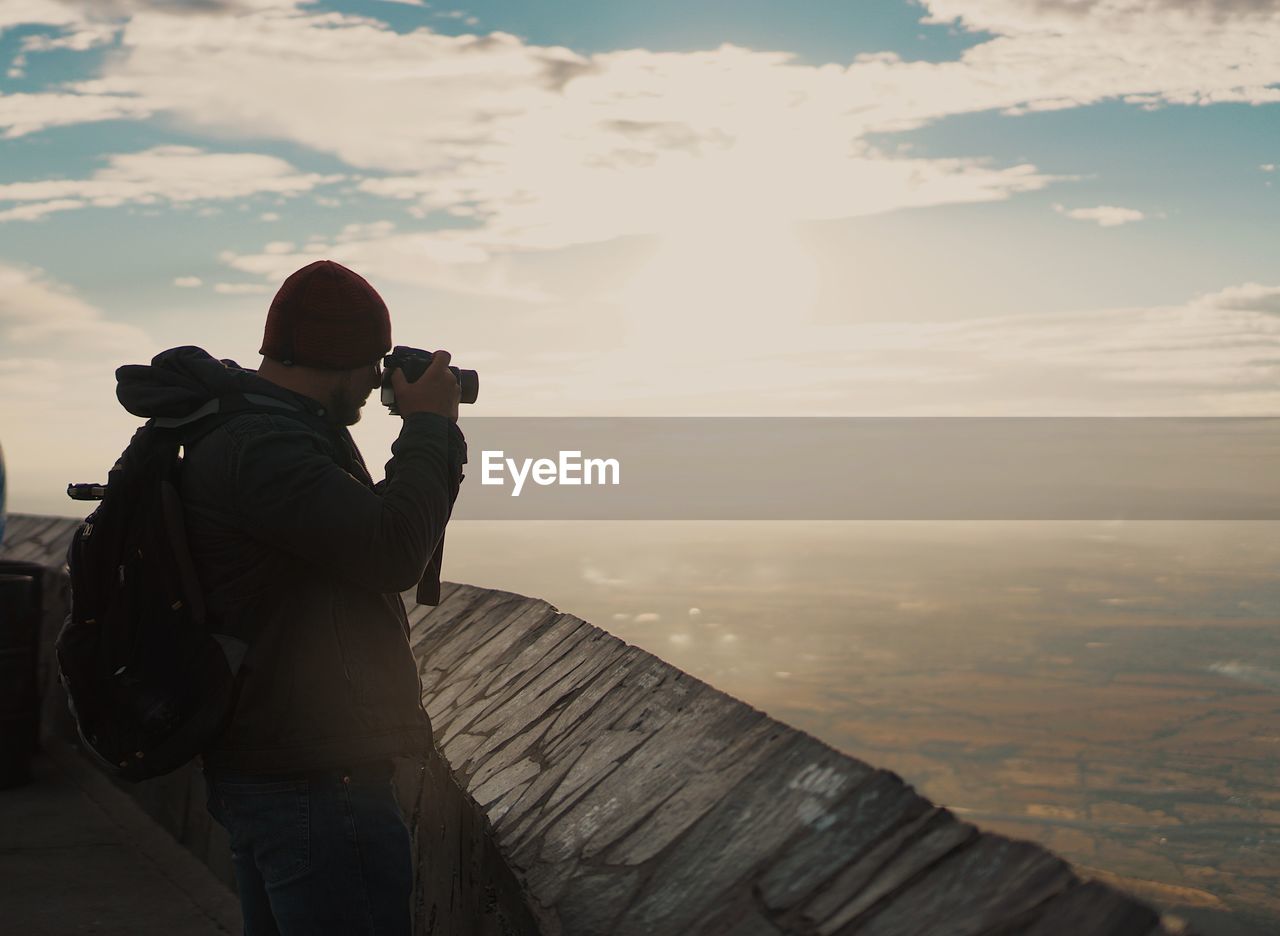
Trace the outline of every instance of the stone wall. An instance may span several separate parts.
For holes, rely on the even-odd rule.
[[[1019,934],[1026,936],[1155,936],[1172,933],[1151,909],[1096,882],[1082,882],[1062,860],[1037,846],[984,832],[925,800],[896,775],[848,757],[539,599],[448,583],[440,607],[411,610],[412,641],[436,735],[437,755],[418,790],[415,777],[404,777],[402,802],[411,803],[419,861],[418,932],[446,934],[541,933],[550,936],[673,934],[884,936]],[[154,816],[225,877],[226,843],[204,814],[200,774],[191,770],[132,788]],[[59,564],[74,522],[14,516],[5,546],[11,557]]]

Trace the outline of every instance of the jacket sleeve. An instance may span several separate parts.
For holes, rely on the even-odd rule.
[[[372,590],[388,593],[403,591],[417,584],[443,537],[465,458],[465,440],[455,424],[436,414],[418,413],[405,417],[400,436],[392,446],[394,469],[378,493],[340,467],[321,436],[296,420],[272,416],[254,417],[267,423],[241,435],[233,462],[233,487],[240,519],[249,534],[297,557]]]

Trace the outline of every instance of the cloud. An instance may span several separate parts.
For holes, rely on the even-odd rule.
[[[110,321],[97,309],[76,296],[72,291],[48,278],[44,271],[0,263],[0,344],[5,358],[32,357],[55,359],[79,353],[90,355],[118,351],[135,352],[139,345],[149,343],[146,334],[135,326]]]
[[[1248,283],[1238,286],[1230,287],[1218,292],[1205,296],[1198,300],[1198,304],[1208,308],[1229,311],[1257,312],[1280,316],[1280,286],[1266,286],[1255,283]]]
[[[1226,21],[1258,22],[1280,14],[1280,3],[1275,0],[923,0],[930,13],[925,21],[937,23],[959,22],[969,29],[995,31],[1005,35],[1044,31],[1079,32],[1103,26],[1110,28],[1132,28],[1135,23],[1148,23],[1156,19],[1182,15],[1196,20],[1222,23]]]
[[[14,208],[0,210],[0,222],[9,221],[35,221],[57,212],[76,209],[84,207],[87,203],[79,199],[52,199],[48,201],[18,206]]]
[[[69,27],[95,25],[125,18],[141,12],[159,11],[174,15],[206,16],[213,15],[232,15],[271,8],[290,9],[307,0],[0,0],[0,31],[15,25],[32,24]]]
[[[153,111],[145,102],[129,95],[48,92],[0,95],[0,124],[4,137],[12,139],[54,127],[76,125],[90,122],[121,119],[143,119],[152,115]]]
[[[0,220],[32,220],[52,212],[88,206],[113,207],[127,204],[186,203],[208,200],[241,198],[260,193],[295,195],[335,181],[342,177],[299,173],[288,163],[275,157],[249,153],[209,153],[190,146],[162,146],[139,152],[107,156],[107,165],[87,179],[58,179],[0,184],[0,203],[19,202],[20,206],[0,212]]]
[[[891,53],[862,57],[845,67],[800,65],[788,54],[733,47],[670,54],[634,49],[584,56],[563,48],[533,45],[508,34],[448,36],[424,28],[400,34],[373,19],[280,5],[232,16],[181,17],[154,10],[138,10],[121,31],[119,53],[107,60],[101,79],[75,86],[83,95],[128,100],[198,131],[289,140],[337,157],[367,173],[360,190],[404,202],[421,214],[443,211],[472,222],[471,232],[454,240],[487,252],[549,248],[682,227],[711,218],[777,220],[850,217],[910,207],[1008,198],[1055,181],[1030,165],[999,166],[983,161],[910,158],[870,146],[869,134],[920,126],[946,116],[995,109],[1013,113],[1080,106],[1117,97],[1145,105],[1280,100],[1279,19],[1272,4],[1094,1],[932,0],[929,16],[996,32],[951,62],[906,62]]]
[[[63,492],[66,481],[103,479],[113,457],[123,448],[136,421],[116,405],[114,393],[114,364],[141,355],[149,356],[157,350],[150,336],[141,328],[115,321],[40,269],[0,262],[0,417],[10,477],[10,504],[35,497],[42,506],[67,511],[68,503]]]
[[[594,566],[584,562],[581,567],[581,579],[588,584],[609,587],[622,586],[628,584],[628,579],[612,576]]]
[[[20,46],[24,53],[58,50],[83,51],[112,42],[118,33],[118,27],[108,23],[89,23],[77,29],[58,35],[36,34],[24,37]]]
[[[421,29],[402,35],[364,18],[274,10],[250,16],[183,20],[157,14],[138,14],[128,23],[101,79],[75,86],[83,92],[138,100],[194,130],[287,139],[335,156],[368,173],[361,191],[404,201],[421,212],[444,211],[469,219],[477,226],[468,243],[486,250],[551,248],[682,226],[692,217],[822,218],[855,216],[913,206],[1000,199],[1042,187],[1052,180],[1028,165],[998,166],[982,160],[914,159],[888,154],[860,142],[864,135],[903,118],[897,112],[870,120],[862,113],[886,96],[877,74],[795,65],[788,54],[727,47],[698,53],[656,53],[634,50],[587,57],[562,48],[530,45],[510,35],[448,36]]]
[[[1192,299],[1179,306],[1140,307],[995,317],[944,323],[881,324],[831,329],[808,349],[807,364],[815,375],[843,371],[835,384],[864,399],[877,396],[873,384],[884,388],[884,398],[903,397],[894,385],[905,385],[910,368],[931,367],[952,378],[947,401],[932,392],[915,395],[935,414],[1066,415],[1248,415],[1273,412],[1280,403],[1280,286],[1244,284]],[[870,381],[852,382],[864,368],[881,368]]]
[[[196,288],[202,286],[202,281],[200,277],[194,276],[180,276],[173,279],[173,285],[182,288]]]
[[[276,284],[300,267],[320,257],[334,259],[374,280],[394,280],[398,283],[524,303],[540,303],[552,298],[541,288],[516,276],[513,257],[492,253],[471,242],[474,235],[463,231],[398,232],[391,221],[348,225],[334,237],[301,244],[270,241],[257,252],[224,251],[218,258],[231,269],[263,277],[266,282]]]
[[[1103,205],[1092,208],[1067,209],[1062,204],[1054,204],[1053,209],[1064,216],[1075,220],[1092,221],[1103,227],[1112,227],[1143,220],[1147,216],[1139,210],[1115,206]]]
[[[1273,52],[1280,38],[1280,4],[1273,0],[925,0],[927,22],[957,22],[968,30],[994,33],[996,37],[968,49],[959,63],[943,63],[934,70],[954,76],[956,96],[1017,112],[1074,107],[1117,97],[1150,107],[1165,104],[1208,104],[1231,101],[1259,104],[1280,101],[1280,60]],[[989,87],[970,85],[971,80],[993,79]]]
[[[236,295],[246,295],[263,294],[269,291],[266,285],[250,283],[229,283],[222,282],[215,284],[214,289],[218,294]]]

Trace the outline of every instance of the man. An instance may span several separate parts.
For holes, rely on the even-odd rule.
[[[257,412],[216,419],[213,428],[187,442],[181,488],[189,542],[212,622],[248,645],[239,671],[237,704],[228,725],[204,757],[210,813],[229,833],[247,935],[409,934],[412,875],[409,834],[391,785],[393,758],[422,756],[432,742],[400,592],[420,583],[420,594],[436,588],[442,537],[461,478],[466,445],[457,426],[459,391],[445,351],[436,352],[429,370],[412,384],[397,370],[392,381],[403,424],[383,481],[375,486],[346,427],[360,420],[360,410],[381,380],[379,360],[391,347],[389,314],[371,284],[338,263],[319,260],[287,278],[270,306],[256,375],[187,347],[160,356],[145,378],[120,387],[122,401],[170,393],[168,412],[179,408],[174,394],[186,393],[188,408],[197,399],[245,393],[256,406],[279,406],[281,415]]]

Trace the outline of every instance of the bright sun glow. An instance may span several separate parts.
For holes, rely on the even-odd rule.
[[[818,267],[791,225],[754,226],[701,224],[663,235],[652,257],[620,291],[630,334],[638,340],[637,347],[678,345],[675,352],[701,357],[718,352],[744,353],[773,346],[785,322],[793,330],[794,324],[808,318],[818,293]]]

